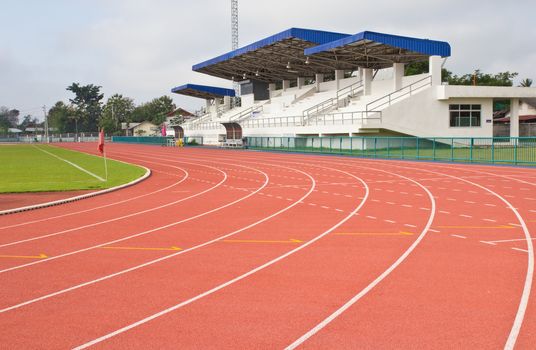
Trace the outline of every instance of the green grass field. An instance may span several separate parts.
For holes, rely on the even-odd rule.
[[[108,181],[102,181],[68,163],[53,156],[57,156],[75,164],[99,177],[105,178],[104,158],[46,145],[0,145],[0,193],[36,192],[55,191],[88,190],[105,189],[127,183],[142,176],[145,172],[143,168],[115,161],[108,159]]]

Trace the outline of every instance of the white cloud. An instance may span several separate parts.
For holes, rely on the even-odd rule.
[[[69,93],[64,88],[74,82],[102,85],[104,94],[120,93],[133,98],[138,103],[169,93],[172,87],[189,82],[230,86],[230,82],[192,72],[192,65],[229,51],[230,45],[230,2],[226,0],[170,1],[129,0],[77,2],[55,0],[43,5],[39,1],[27,6],[8,4],[3,6],[4,17],[11,19],[0,24],[0,40],[3,44],[0,50],[0,105],[23,109],[68,99]],[[534,64],[536,49],[530,40],[536,36],[536,27],[528,25],[536,12],[536,2],[521,0],[511,3],[478,0],[426,1],[422,0],[404,1],[376,0],[372,2],[349,0],[332,0],[325,2],[306,0],[274,0],[267,2],[252,0],[239,0],[240,42],[244,45],[291,27],[301,27],[351,33],[370,30],[450,41],[453,55],[447,62],[447,68],[457,73],[465,73],[477,68],[487,72],[495,72],[507,70],[520,72],[520,78],[536,78]],[[175,95],[176,104],[189,108],[200,106],[203,101]]]

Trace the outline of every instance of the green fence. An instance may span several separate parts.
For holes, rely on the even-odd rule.
[[[112,136],[112,142],[117,143],[143,144],[150,145],[162,145],[164,146],[173,145],[176,143],[172,142],[175,138],[171,137],[145,136],[146,137],[123,136]],[[203,137],[194,136],[194,137],[183,137],[184,146],[188,146],[203,145]]]
[[[326,153],[376,158],[395,159],[425,160],[459,162],[486,163],[497,163],[527,165],[536,165],[536,137],[524,137],[514,138],[506,137],[484,138],[443,138],[391,137],[248,137],[248,147],[252,149],[258,149],[301,152]]]
[[[131,136],[112,136],[112,142],[117,143],[127,143],[136,144],[159,145],[166,145],[168,139],[174,139],[171,137],[161,137],[153,136],[155,137],[147,136],[143,137],[143,136],[139,137]]]

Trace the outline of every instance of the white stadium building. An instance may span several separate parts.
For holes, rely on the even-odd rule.
[[[520,107],[536,105],[536,87],[450,86],[442,82],[442,67],[451,53],[450,45],[446,42],[365,31],[354,35],[292,28],[282,32],[193,66],[194,71],[233,81],[239,85],[240,97],[236,97],[234,89],[188,84],[171,89],[175,93],[205,99],[206,107],[203,114],[181,125],[179,132],[188,137],[203,137],[204,144],[215,144],[225,139],[240,143],[241,137],[270,136],[276,137],[325,136],[388,136],[457,137],[530,136],[520,133]],[[504,130],[504,124],[494,123],[493,103],[498,100],[510,100],[509,127]],[[412,63],[429,61],[429,73],[404,77],[405,65]]]

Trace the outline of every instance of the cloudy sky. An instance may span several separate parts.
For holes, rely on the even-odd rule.
[[[64,89],[73,82],[100,85],[106,97],[116,93],[133,98],[138,104],[163,95],[169,95],[172,87],[188,83],[212,84],[231,87],[229,82],[191,71],[191,66],[230,50],[230,0],[214,0],[1,0],[0,6],[2,17],[0,24],[0,105],[21,110],[23,114],[42,115],[41,105],[51,106],[58,100],[68,101],[70,93]],[[468,73],[478,68],[486,72],[512,71],[519,72],[519,78],[536,78],[536,24],[536,0],[497,1],[493,0],[453,0],[445,1],[423,0],[387,1],[331,0],[327,1],[305,0],[239,0],[240,42],[241,46],[292,27],[310,28],[353,34],[366,30],[449,41],[453,56],[447,61],[446,68],[458,74]],[[174,95],[176,105],[193,110],[202,105],[202,101],[187,97]]]

